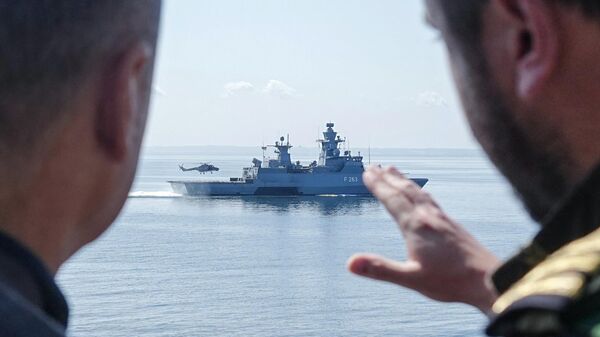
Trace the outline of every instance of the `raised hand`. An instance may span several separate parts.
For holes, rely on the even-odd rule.
[[[348,262],[348,268],[353,273],[374,279],[393,283],[415,290],[432,299],[445,302],[460,302],[472,305],[484,312],[488,312],[496,297],[488,275],[499,265],[498,259],[477,241],[461,226],[450,219],[446,215],[427,193],[423,191],[413,182],[405,177],[394,168],[382,169],[378,167],[370,167],[364,174],[364,183],[374,195],[381,201],[397,223],[406,241],[407,261],[401,262],[392,260],[373,254],[355,254]]]

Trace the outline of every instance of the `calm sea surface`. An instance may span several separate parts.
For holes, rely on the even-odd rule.
[[[71,306],[70,336],[417,336],[482,336],[485,317],[465,305],[436,303],[405,289],[356,277],[346,271],[345,262],[354,252],[374,252],[398,259],[405,257],[404,241],[382,205],[370,198],[346,197],[280,197],[186,198],[173,195],[166,181],[170,179],[197,178],[197,172],[180,173],[177,164],[208,161],[220,167],[219,177],[238,176],[252,158],[262,156],[260,149],[248,148],[189,147],[185,148],[153,148],[145,150],[132,193],[120,218],[98,241],[85,248],[62,268],[58,278]],[[506,185],[478,150],[372,150],[371,162],[397,166],[414,177],[428,177],[431,181],[426,187],[449,213],[496,253],[504,258],[528,240],[536,229]],[[316,149],[294,148],[294,159],[310,162],[316,158]]]

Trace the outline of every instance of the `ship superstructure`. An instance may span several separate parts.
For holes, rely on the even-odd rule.
[[[320,152],[318,161],[314,161],[308,165],[302,165],[299,161],[293,162],[290,153],[292,146],[289,141],[289,137],[282,137],[272,145],[262,147],[263,153],[263,160],[254,158],[250,167],[243,168],[241,177],[230,178],[229,181],[218,182],[212,181],[169,181],[175,192],[186,195],[371,195],[361,180],[364,169],[363,158],[360,154],[353,156],[351,150],[342,150],[341,146],[345,141],[334,130],[334,123],[327,123],[322,139],[317,140],[320,144]],[[264,153],[268,148],[273,148],[277,156],[274,160],[266,158]],[[424,178],[412,178],[421,187],[427,183],[428,179]]]

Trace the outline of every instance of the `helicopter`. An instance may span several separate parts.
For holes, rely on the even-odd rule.
[[[197,171],[202,174],[209,172],[212,174],[213,171],[219,171],[219,168],[209,163],[203,163],[200,165],[195,167],[187,168],[184,167],[183,164],[179,165],[180,170],[184,172],[191,171]]]

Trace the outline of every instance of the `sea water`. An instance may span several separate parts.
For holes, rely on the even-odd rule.
[[[383,207],[373,198],[342,196],[304,197],[183,197],[172,192],[166,180],[199,178],[197,172],[180,172],[177,165],[210,162],[222,169],[211,177],[240,176],[242,166],[249,166],[252,157],[262,158],[260,148],[184,147],[180,148],[149,148],[144,151],[134,185],[123,212],[113,226],[98,240],[81,251],[61,269],[57,278],[71,306],[70,336],[439,336],[481,336],[487,319],[473,308],[459,304],[437,303],[407,289],[354,276],[346,271],[345,262],[355,252],[373,252],[401,260],[405,258],[405,244],[397,228]],[[507,184],[478,150],[374,150],[362,150],[365,160],[384,165],[395,165],[412,177],[430,178],[426,188],[449,214],[500,257],[507,257],[527,241],[536,229]],[[309,163],[317,157],[315,149],[297,148],[293,159]]]

